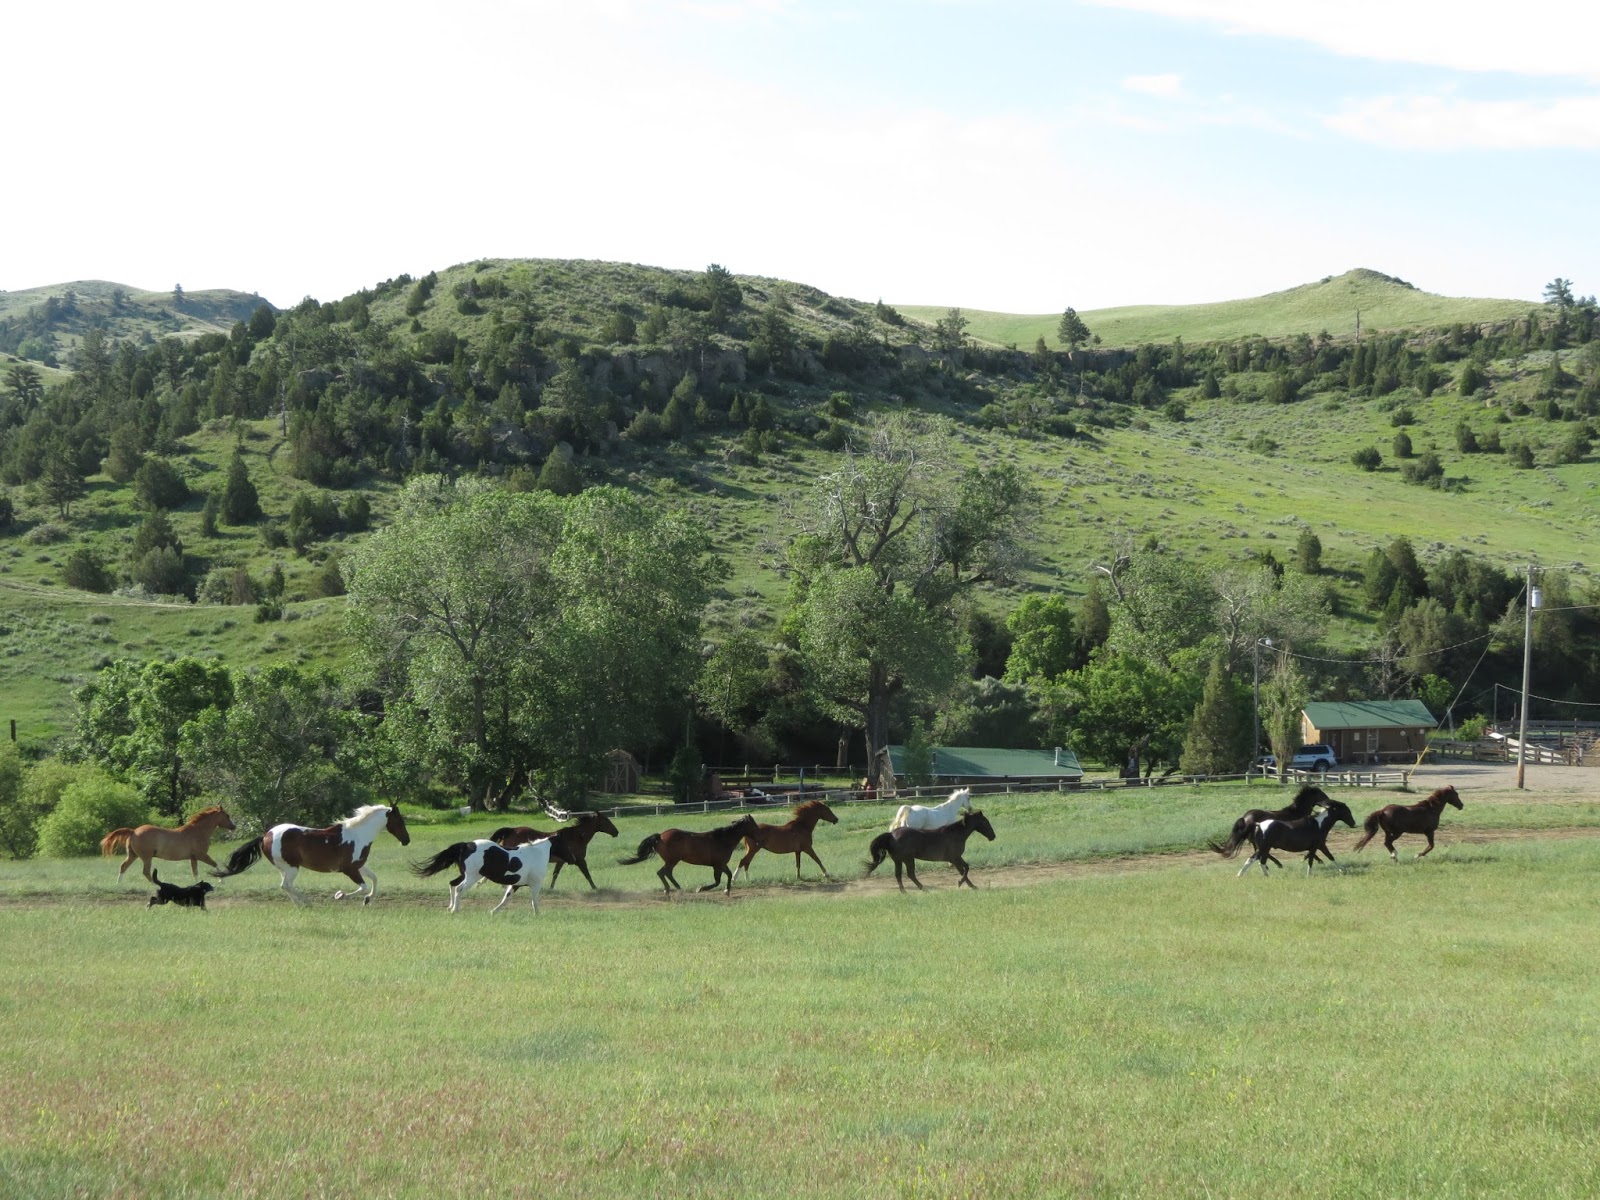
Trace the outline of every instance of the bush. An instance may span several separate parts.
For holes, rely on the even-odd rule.
[[[1392,451],[1396,458],[1405,459],[1410,458],[1413,453],[1413,444],[1408,434],[1403,429],[1393,438]]]
[[[1367,447],[1355,451],[1351,457],[1352,463],[1362,469],[1368,471],[1376,471],[1382,463],[1381,453],[1374,447]]]
[[[189,586],[189,576],[182,557],[170,547],[162,546],[150,550],[133,565],[130,573],[134,582],[150,593],[160,595],[185,595]]]
[[[80,548],[71,554],[64,565],[63,579],[67,586],[85,591],[102,594],[111,592],[115,585],[115,579],[99,556],[87,548]]]
[[[1477,453],[1480,448],[1474,431],[1463,421],[1458,424],[1456,431],[1456,440],[1459,452],[1466,454]]]
[[[58,804],[38,825],[38,851],[53,858],[98,854],[101,838],[116,828],[134,827],[149,821],[150,815],[144,801],[132,787],[115,781],[95,770],[64,788]]]
[[[152,457],[145,460],[134,475],[134,489],[139,500],[146,508],[171,510],[182,504],[189,498],[190,490],[181,475],[163,458]]]
[[[1403,478],[1409,483],[1436,487],[1440,486],[1444,476],[1444,471],[1441,460],[1435,452],[1429,451],[1416,460],[1403,464],[1402,469]]]
[[[1507,452],[1508,459],[1516,469],[1532,469],[1535,465],[1535,458],[1531,447],[1525,443],[1520,443],[1510,447]]]
[[[1162,408],[1163,416],[1175,423],[1181,423],[1187,420],[1187,412],[1186,407],[1182,400],[1175,398],[1168,401]]]
[[[1485,735],[1488,725],[1488,718],[1482,715],[1476,715],[1465,720],[1457,727],[1457,736],[1460,740],[1475,741],[1482,739]]]

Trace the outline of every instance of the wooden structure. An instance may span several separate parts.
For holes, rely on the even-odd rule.
[[[1438,724],[1422,702],[1415,700],[1384,701],[1309,702],[1302,710],[1301,739],[1304,744],[1325,744],[1331,747],[1339,764],[1374,763],[1388,761],[1415,760],[1427,747],[1428,734]]]
[[[615,749],[605,755],[605,777],[602,791],[607,794],[635,794],[640,790],[641,767],[635,758],[627,750]]]
[[[981,784],[1005,782],[1029,783],[1076,782],[1083,778],[1084,771],[1073,751],[1058,748],[1054,751],[969,747],[938,747],[933,750],[932,778],[937,785]],[[889,746],[888,751],[895,775],[903,777],[906,771],[904,746]]]

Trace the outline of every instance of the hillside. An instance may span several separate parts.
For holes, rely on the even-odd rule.
[[[115,656],[219,655],[231,662],[343,662],[343,599],[318,596],[324,564],[364,536],[335,518],[318,528],[294,525],[295,504],[326,496],[340,512],[359,494],[379,525],[404,478],[419,471],[479,472],[527,487],[555,460],[569,458],[581,483],[617,483],[697,514],[734,570],[707,615],[712,637],[739,628],[774,631],[786,595],[785,552],[794,526],[788,512],[875,412],[912,408],[950,419],[957,462],[1017,464],[1041,491],[1037,552],[1021,579],[984,600],[1001,617],[1030,589],[1083,594],[1094,562],[1151,538],[1206,567],[1288,559],[1302,529],[1323,542],[1323,582],[1339,602],[1322,640],[1331,653],[1361,650],[1381,636],[1378,616],[1361,603],[1362,567],[1373,548],[1407,534],[1426,564],[1459,547],[1507,571],[1533,558],[1587,587],[1600,528],[1600,464],[1573,439],[1594,431],[1600,370],[1592,320],[1578,332],[1517,322],[1489,339],[1467,330],[1446,338],[1200,342],[1148,351],[1080,351],[1075,363],[980,347],[941,347],[928,327],[900,323],[895,312],[782,281],[593,262],[478,260],[417,280],[401,277],[335,303],[298,305],[240,339],[194,338],[139,391],[139,334],[113,337],[137,353],[115,354],[93,396],[80,376],[30,410],[0,396],[0,472],[18,517],[0,536],[0,695],[34,741],[62,732],[72,687]],[[193,590],[213,572],[284,573],[284,621],[256,622],[255,607],[88,594],[65,587],[62,569],[75,550],[90,550],[125,581],[142,515],[130,481],[106,474],[118,432],[171,461],[192,492],[171,514]],[[41,441],[66,421],[83,434],[87,491],[64,520],[42,494]],[[236,444],[262,496],[264,524],[202,530],[204,495],[218,488]],[[1460,450],[1460,426],[1507,449],[1528,446],[1527,469],[1508,454]],[[1443,478],[1417,487],[1401,468],[1436,452]],[[1351,465],[1353,450],[1377,446],[1383,465],[1370,473]],[[1403,427],[1414,445],[1413,460],[1396,459],[1390,443]],[[292,346],[298,369],[280,374]]]
[[[1260,297],[1191,305],[1143,305],[1082,311],[1078,314],[1105,347],[1127,347],[1182,338],[1190,344],[1253,336],[1277,338],[1328,331],[1341,337],[1353,334],[1358,311],[1364,331],[1437,328],[1455,323],[1484,324],[1520,318],[1541,306],[1524,301],[1445,297],[1422,291],[1405,282],[1369,269],[1356,269],[1338,276]],[[995,345],[1031,348],[1040,336],[1053,348],[1062,348],[1056,333],[1062,313],[1027,315],[964,309],[970,336]],[[900,312],[929,324],[944,316],[948,308],[901,304]]]

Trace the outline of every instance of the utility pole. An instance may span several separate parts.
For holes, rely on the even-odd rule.
[[[1531,612],[1539,605],[1540,595],[1532,583],[1533,566],[1529,564],[1526,575],[1524,655],[1519,726],[1516,785],[1519,790],[1525,790],[1525,765],[1531,655]]]
[[[1253,726],[1254,734],[1249,767],[1254,767],[1260,755],[1261,739],[1260,711],[1260,695],[1259,650],[1262,645],[1272,646],[1271,639],[1257,638],[1253,644]],[[1247,773],[1247,782],[1250,777]]]

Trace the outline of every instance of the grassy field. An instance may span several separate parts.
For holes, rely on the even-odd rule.
[[[1431,861],[1394,865],[1368,851],[1343,875],[1289,871],[1237,881],[1231,864],[1188,856],[1132,861],[1028,886],[1005,886],[1006,864],[1195,845],[1241,808],[1241,788],[987,800],[1000,839],[971,853],[980,892],[955,892],[947,868],[928,868],[929,893],[900,898],[890,882],[779,885],[791,868],[769,857],[733,898],[652,899],[653,868],[601,866],[595,895],[569,874],[538,919],[523,904],[491,920],[487,887],[450,917],[441,882],[401,879],[400,864],[486,825],[417,823],[409,850],[379,841],[380,900],[366,910],[319,900],[295,910],[264,866],[222,886],[209,913],[143,907],[144,884],[115,890],[106,861],[12,863],[0,868],[0,946],[9,970],[0,1005],[0,1193],[10,1196],[413,1195],[528,1189],[597,1197],[654,1194],[884,1196],[1588,1194],[1600,1072],[1592,885],[1600,837],[1485,840],[1493,827],[1600,825],[1591,795],[1540,801],[1468,792]],[[825,863],[849,879],[888,807],[851,808],[820,844]],[[665,820],[625,821],[622,838],[593,846],[597,866]]]
[[[1149,342],[1167,343],[1179,336],[1190,343],[1256,336],[1273,338],[1327,331],[1335,335],[1353,334],[1358,310],[1363,330],[1437,327],[1457,322],[1484,323],[1523,317],[1540,305],[1530,301],[1446,297],[1428,293],[1372,270],[1356,269],[1339,276],[1258,297],[1193,305],[1141,305],[1084,311],[1078,314],[1107,347],[1133,346]],[[1031,315],[964,309],[970,337],[996,345],[1015,345],[1028,350],[1040,336],[1053,348],[1061,348],[1056,333],[1062,313]],[[945,316],[948,306],[897,305],[904,315],[930,324]]]

